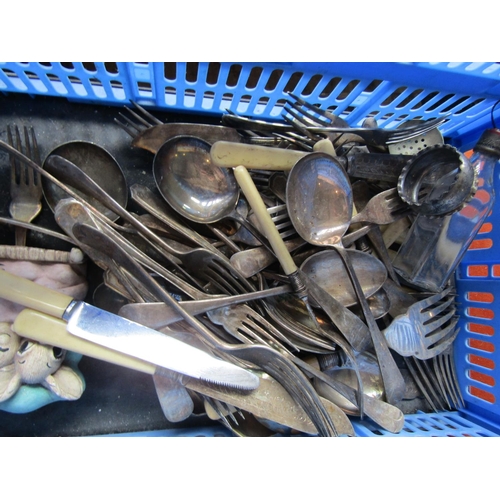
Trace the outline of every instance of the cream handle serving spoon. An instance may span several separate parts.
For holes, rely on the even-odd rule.
[[[371,344],[370,333],[367,326],[362,322],[360,318],[343,306],[329,294],[309,279],[296,265],[273,222],[261,197],[247,169],[243,166],[234,167],[235,177],[246,198],[259,220],[261,227],[285,273],[290,279],[292,286],[296,292],[307,299],[309,293],[330,318],[355,350],[363,351]]]

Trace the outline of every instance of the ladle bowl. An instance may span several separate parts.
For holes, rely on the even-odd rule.
[[[50,152],[43,164],[43,169],[49,173],[55,174],[48,160],[51,156],[59,156],[73,163],[89,176],[121,206],[125,208],[128,202],[128,186],[124,173],[116,160],[107,150],[96,144],[86,141],[71,141],[60,145]],[[63,190],[44,177],[42,181],[43,193],[49,207],[53,212],[60,200],[69,197]],[[75,192],[110,220],[115,221],[119,218],[117,214],[104,206],[101,202],[77,189],[73,188]]]
[[[235,209],[239,196],[239,188],[231,171],[227,169],[222,169],[213,165],[210,158],[210,143],[193,136],[178,136],[168,140],[158,149],[153,162],[153,176],[160,193],[173,209],[190,220],[200,223],[209,223],[216,222],[229,214]]]
[[[226,219],[231,219],[242,225],[267,247],[268,242],[264,236],[237,211],[240,189],[231,170],[218,167],[211,162],[210,151],[211,145],[202,139],[192,136],[177,136],[165,142],[156,153],[153,164],[153,175],[159,191],[170,206],[181,215],[194,222],[204,224],[210,224]]]

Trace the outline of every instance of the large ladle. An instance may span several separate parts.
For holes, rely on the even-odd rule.
[[[170,206],[181,215],[194,222],[204,224],[211,224],[226,219],[230,219],[240,224],[261,242],[266,247],[271,249],[265,237],[237,211],[240,190],[232,172],[217,166],[211,161],[210,154],[211,145],[202,139],[192,136],[177,136],[165,142],[156,153],[153,163],[153,176],[159,191]]]
[[[350,253],[342,244],[342,237],[349,227],[353,210],[352,188],[348,177],[341,165],[331,155],[315,152],[308,155],[297,162],[289,173],[286,194],[288,211],[292,222],[299,235],[311,244],[332,248],[339,254],[345,266],[357,297],[366,322],[369,328],[374,349],[379,363],[385,390],[386,400],[392,404],[400,403],[405,391],[405,381],[374,318],[353,266]]]

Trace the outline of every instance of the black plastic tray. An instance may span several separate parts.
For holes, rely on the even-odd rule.
[[[90,358],[84,357],[78,365],[86,380],[86,390],[78,401],[52,403],[33,412],[22,414],[14,414],[0,410],[0,436],[76,436],[139,432],[172,428],[189,428],[214,424],[205,415],[193,416],[181,423],[173,424],[164,419],[151,376]],[[156,190],[151,171],[153,157],[151,153],[131,147],[131,137],[113,121],[123,109],[119,107],[79,104],[56,98],[37,97],[11,93],[7,95],[0,94],[0,139],[7,142],[7,125],[12,123],[21,127],[25,125],[34,127],[40,149],[42,160],[58,145],[71,140],[85,140],[93,142],[107,149],[115,158],[122,168],[130,185],[137,182]],[[8,207],[10,200],[10,165],[8,155],[0,150],[0,216],[9,217]],[[27,246],[67,250],[72,247],[63,241],[40,233],[28,232]],[[61,232],[54,219],[51,211],[44,201],[44,209],[34,222],[38,225]],[[89,268],[90,289],[86,301],[91,303],[93,290],[101,280],[102,274],[99,268],[91,264]],[[14,227],[0,225],[0,244],[14,245]],[[162,120],[173,121],[196,122],[198,117],[155,113]],[[128,208],[140,213],[131,201]]]

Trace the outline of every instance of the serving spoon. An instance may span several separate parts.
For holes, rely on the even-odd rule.
[[[153,176],[159,191],[168,204],[177,212],[193,222],[204,224],[211,224],[226,219],[230,219],[238,223],[246,229],[266,247],[270,249],[267,239],[246,219],[237,210],[240,192],[238,185],[231,171],[217,166],[210,160],[210,144],[203,140],[193,136],[177,136],[165,142],[156,153],[153,163]]]
[[[342,238],[349,227],[353,211],[353,201],[352,188],[348,177],[341,165],[330,155],[318,152],[314,152],[297,161],[288,176],[286,192],[287,204],[291,220],[299,235],[310,243],[319,246],[323,245],[333,249],[338,253],[344,264],[354,289],[368,327],[380,367],[387,401],[392,404],[398,403],[402,399],[405,389],[404,379],[374,318],[353,265],[350,253],[342,244]]]

